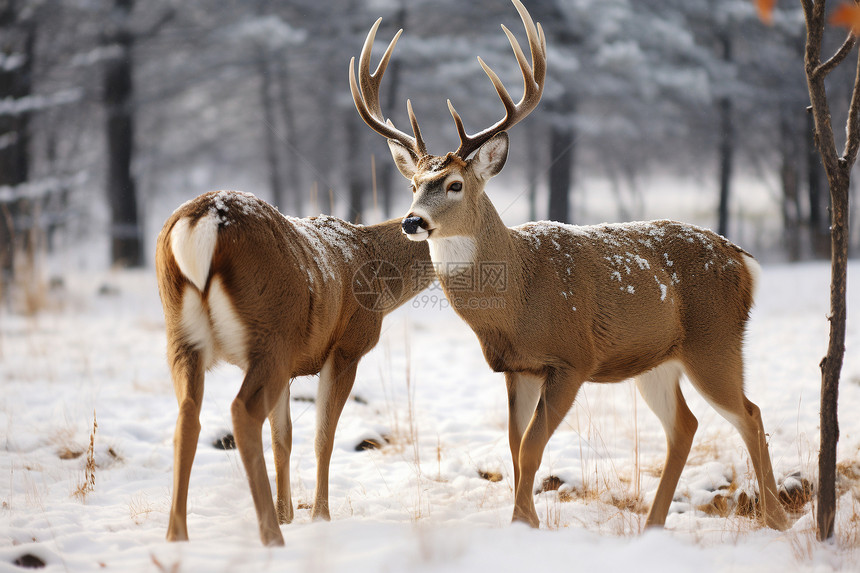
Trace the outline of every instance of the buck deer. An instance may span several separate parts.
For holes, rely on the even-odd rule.
[[[205,194],[181,206],[166,222],[157,240],[156,267],[167,332],[167,354],[179,407],[174,439],[174,481],[167,540],[187,540],[186,509],[189,479],[200,430],[199,416],[203,393],[204,373],[220,359],[239,366],[246,374],[231,409],[235,439],[249,482],[264,545],[283,545],[279,523],[289,523],[293,517],[289,473],[292,433],[289,402],[291,378],[319,373],[316,437],[317,480],[312,517],[329,520],[328,475],[336,424],[353,385],[358,361],[378,342],[383,316],[423,289],[432,277],[414,277],[410,272],[415,261],[429,261],[427,244],[403,245],[399,220],[359,227],[329,216],[302,219],[282,216],[275,208],[249,194],[222,191]],[[277,515],[264,462],[261,431],[266,416],[270,421],[277,482]]]
[[[460,116],[448,102],[461,142],[457,150],[444,156],[428,155],[410,102],[407,106],[413,137],[383,119],[378,97],[379,85],[400,32],[392,40],[373,74],[368,65],[379,21],[371,28],[361,53],[357,84],[352,60],[350,66],[350,86],[358,112],[368,125],[386,138],[398,169],[412,183],[413,203],[401,227],[411,241],[426,241],[441,285],[455,309],[476,333],[491,369],[505,374],[509,404],[509,437],[515,484],[513,519],[539,526],[532,490],[545,445],[566,414],[583,382],[614,383],[635,377],[641,395],[660,420],[666,432],[668,449],[664,470],[645,524],[663,526],[698,424],[678,387],[682,372],[713,407],[739,430],[752,460],[761,493],[761,504],[766,525],[780,529],[787,527],[788,519],[779,502],[759,408],[744,396],[743,339],[760,267],[748,253],[712,232],[668,220],[583,227],[538,221],[511,228],[506,227],[484,190],[487,181],[501,171],[508,153],[508,130],[537,106],[543,90],[546,70],[546,38],[519,0],[512,0],[525,26],[531,53],[531,63],[510,31],[503,26],[524,78],[524,95],[516,104],[495,73],[479,58],[505,107],[505,117],[474,136],[466,133]],[[505,280],[488,284],[467,275],[487,261],[505,267]],[[472,304],[483,297],[493,297],[494,305]]]

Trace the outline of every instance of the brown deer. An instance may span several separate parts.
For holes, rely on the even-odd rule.
[[[353,385],[359,360],[378,342],[383,316],[422,290],[432,277],[416,277],[411,270],[416,262],[429,261],[427,244],[403,244],[399,219],[362,227],[328,216],[303,219],[282,216],[275,208],[250,194],[223,191],[204,194],[182,205],[166,222],[157,240],[156,267],[167,332],[167,354],[179,407],[174,440],[174,481],[167,540],[187,540],[186,507],[189,479],[200,430],[199,418],[206,370],[222,360],[239,366],[246,374],[231,409],[235,439],[249,482],[264,545],[283,545],[279,523],[289,523],[293,517],[289,473],[292,433],[289,402],[291,378],[320,373],[317,401],[316,443],[317,479],[312,515],[316,519],[329,519],[328,475],[336,424]],[[277,480],[277,514],[274,506],[262,446],[262,423],[269,416]]]
[[[669,451],[646,525],[663,526],[698,424],[678,387],[682,372],[714,408],[738,429],[750,454],[761,493],[764,523],[780,530],[789,524],[778,497],[759,408],[744,395],[743,339],[760,267],[745,251],[712,232],[676,222],[660,221],[580,227],[550,222],[529,223],[513,228],[506,227],[484,190],[487,181],[502,170],[508,151],[508,130],[534,109],[543,91],[546,68],[546,39],[519,0],[512,0],[525,26],[531,53],[530,63],[513,35],[503,25],[524,78],[524,95],[516,104],[495,73],[478,58],[506,109],[505,117],[474,136],[466,133],[460,116],[448,102],[461,142],[457,150],[442,157],[428,154],[410,103],[408,107],[414,138],[383,119],[377,91],[399,33],[390,44],[374,74],[369,71],[370,52],[379,22],[372,27],[361,52],[357,84],[351,61],[350,80],[354,101],[363,120],[387,139],[397,168],[412,183],[413,203],[402,225],[408,239],[429,242],[431,259],[443,289],[456,310],[477,335],[490,367],[505,374],[509,403],[509,439],[516,485],[513,519],[539,526],[533,498],[534,479],[547,441],[565,416],[583,382],[614,383],[635,377],[641,395],[663,424]],[[490,263],[505,270],[501,280],[481,281],[481,266]],[[494,304],[474,304],[489,297]]]

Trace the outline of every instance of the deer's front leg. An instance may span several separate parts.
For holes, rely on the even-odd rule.
[[[288,524],[293,520],[294,512],[291,497],[290,472],[290,460],[292,441],[292,428],[290,408],[290,385],[287,383],[278,401],[269,416],[276,473],[277,491],[277,499],[276,508],[279,524]]]
[[[519,372],[506,372],[505,374],[508,397],[509,421],[509,439],[514,475],[514,491],[516,492],[520,479],[519,459],[522,437],[533,415],[540,396],[543,379],[532,374]]]
[[[539,520],[534,504],[533,489],[535,475],[539,467],[544,449],[549,439],[562,420],[573,403],[583,380],[569,373],[553,370],[548,375],[542,388],[538,402],[531,420],[522,438],[519,455],[520,477],[517,485],[513,521],[523,521],[534,527],[539,527]]]
[[[321,370],[316,403],[317,419],[315,446],[317,465],[317,478],[314,504],[312,514],[314,520],[330,520],[328,487],[329,483],[329,468],[336,427],[341,413],[353,386],[359,357],[354,358],[334,349]]]

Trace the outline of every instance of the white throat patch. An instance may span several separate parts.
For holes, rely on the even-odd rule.
[[[438,273],[444,275],[457,274],[471,269],[475,262],[476,244],[472,237],[462,236],[456,236],[440,238],[431,237],[428,242],[431,259]]]

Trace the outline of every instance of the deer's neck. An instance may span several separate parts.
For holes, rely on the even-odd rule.
[[[390,311],[404,303],[427,287],[434,278],[430,261],[430,255],[426,241],[417,242],[411,241],[404,237],[401,230],[401,219],[393,219],[365,227],[377,260],[391,265],[395,269],[394,276],[401,279],[395,282],[402,283],[402,289],[393,290],[398,299],[396,304],[392,305]]]
[[[477,296],[504,296],[511,279],[518,283],[522,267],[518,250],[509,230],[486,195],[482,195],[474,227],[475,234],[437,239],[429,239],[431,258],[441,283],[450,298],[468,296],[470,301]]]

